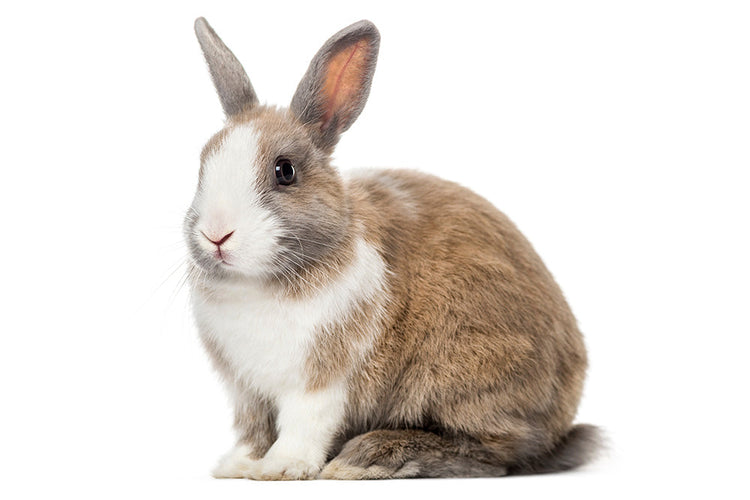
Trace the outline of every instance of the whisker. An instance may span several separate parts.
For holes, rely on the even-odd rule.
[[[301,242],[303,241],[307,243],[311,243],[315,245],[321,246],[332,249],[340,248],[336,245],[332,245],[326,242],[309,238],[302,238],[293,234],[292,236],[280,236],[280,239],[285,240],[295,240],[299,243],[301,248]]]

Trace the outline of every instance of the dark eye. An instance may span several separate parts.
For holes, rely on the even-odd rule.
[[[292,163],[288,158],[277,158],[275,165],[275,172],[276,180],[279,185],[289,185],[293,183],[296,177],[296,173]]]

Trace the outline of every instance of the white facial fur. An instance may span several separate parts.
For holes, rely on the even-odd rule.
[[[277,238],[282,232],[279,222],[270,211],[261,206],[257,180],[262,167],[258,165],[258,133],[252,125],[241,125],[230,130],[218,148],[204,162],[201,182],[192,205],[192,212],[198,218],[191,236],[206,256],[219,262],[215,256],[217,248],[209,239],[217,241],[229,233],[234,233],[221,246],[221,253],[225,262],[220,264],[222,268],[249,276],[260,276],[271,269],[277,248]]]

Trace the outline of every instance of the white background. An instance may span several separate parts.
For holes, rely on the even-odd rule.
[[[714,1],[542,2],[299,2],[238,2],[54,2],[5,7],[0,32],[1,220],[2,256],[0,494],[3,498],[61,497],[92,498],[256,498],[289,494],[297,497],[384,498],[411,495],[451,498],[589,498],[679,496],[690,493],[747,498],[748,432],[749,239],[750,19],[747,3]],[[201,350],[187,307],[180,225],[196,184],[200,147],[222,125],[222,113],[192,31],[193,19],[205,15],[246,67],[261,100],[285,106],[316,49],[335,31],[363,17],[375,21],[383,34],[379,63],[368,106],[337,148],[338,166],[401,166],[435,173],[475,189],[511,216],[530,239],[562,285],[586,336],[592,364],[578,420],[603,425],[611,439],[608,457],[579,472],[546,476],[479,480],[271,483],[213,480],[208,474],[216,459],[232,444],[230,412],[222,388]]]

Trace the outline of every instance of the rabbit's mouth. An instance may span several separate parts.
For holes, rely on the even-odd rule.
[[[213,257],[218,261],[220,265],[226,265],[231,267],[229,260],[229,256],[226,250],[222,251],[221,247],[219,245],[213,253]]]
[[[215,252],[219,255],[214,254],[216,255],[213,256],[219,260],[219,265],[222,267],[234,267],[234,266],[229,260],[229,256],[228,256],[224,253],[222,253],[220,249]]]

